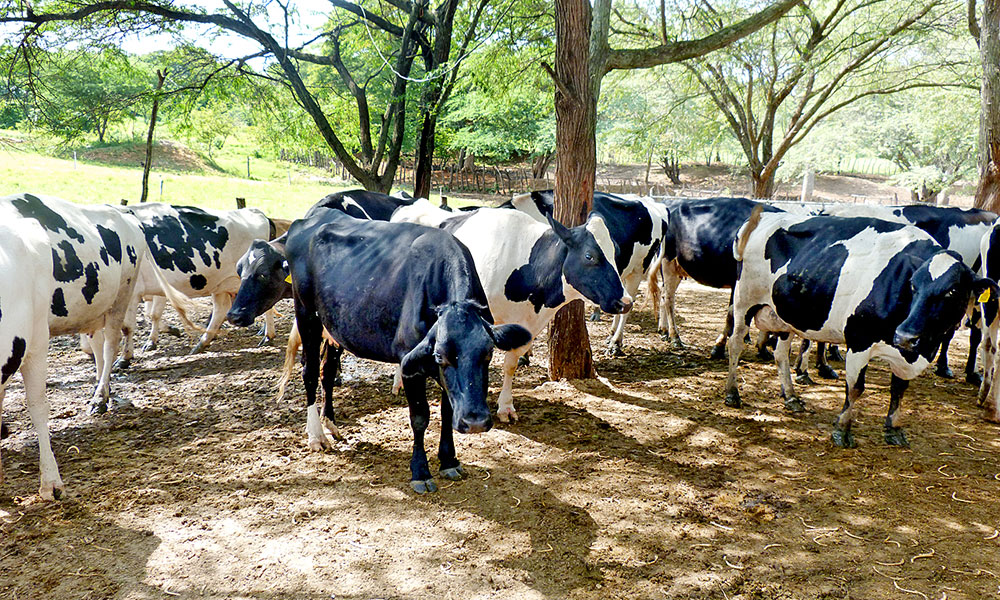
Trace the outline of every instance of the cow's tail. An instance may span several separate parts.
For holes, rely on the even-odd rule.
[[[742,261],[745,248],[751,234],[758,225],[764,208],[764,204],[758,204],[753,210],[747,221],[743,224],[738,232],[736,244],[734,250],[734,256],[737,261]]]
[[[193,323],[189,317],[188,312],[194,309],[195,305],[189,297],[168,282],[157,264],[148,249],[143,260],[149,261],[153,275],[164,295],[176,311],[183,325],[189,330],[201,333],[206,333],[206,329]]]
[[[652,300],[653,308],[653,315],[658,314],[659,309],[660,295],[659,277],[661,269],[661,262],[663,258],[659,252],[651,267],[647,271],[647,285],[648,297]]]
[[[299,348],[301,345],[301,338],[297,327],[297,323],[293,322],[293,325],[289,335],[283,367],[281,376],[278,382],[278,389],[275,397],[275,401],[281,400],[284,396],[286,387],[292,376]]]

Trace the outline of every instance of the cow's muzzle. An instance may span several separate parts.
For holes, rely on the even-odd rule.
[[[238,311],[230,310],[227,314],[227,318],[234,326],[241,327],[249,327],[254,323],[255,317],[248,311]]]
[[[470,414],[457,419],[454,428],[460,433],[483,433],[489,431],[492,427],[492,419],[489,413],[483,414]]]
[[[602,309],[606,312],[613,314],[618,314],[627,313],[633,308],[633,299],[627,294],[622,297],[621,300],[616,301],[609,307]]]
[[[898,329],[894,336],[893,344],[897,347],[905,351],[915,351],[919,338],[917,334],[899,331]]]

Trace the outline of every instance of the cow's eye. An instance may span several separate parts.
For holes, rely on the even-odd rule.
[[[442,367],[446,367],[450,364],[446,356],[440,352],[434,351],[433,355],[435,362]]]
[[[591,253],[590,252],[586,252],[588,253],[585,253],[585,258],[588,262],[592,262],[593,261],[593,257]]]

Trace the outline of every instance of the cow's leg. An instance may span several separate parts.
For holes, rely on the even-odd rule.
[[[982,330],[979,323],[979,310],[975,309],[970,324],[970,331],[969,335],[970,343],[970,349],[969,354],[965,368],[965,378],[967,383],[976,386],[980,386],[983,380],[982,376],[978,372],[976,366],[977,353],[983,336]]]
[[[758,330],[756,346],[758,358],[766,361],[775,360],[775,356],[768,348],[769,343],[772,341],[772,334],[763,330]]]
[[[40,474],[40,482],[39,495],[46,500],[60,499],[65,491],[51,446],[48,427],[49,403],[45,393],[45,385],[47,373],[47,364],[46,359],[47,341],[43,344],[39,344],[39,351],[29,353],[29,358],[22,363],[21,369],[24,385],[26,403],[32,423],[38,438]],[[96,347],[95,354],[100,354]]]
[[[603,314],[599,306],[595,305],[591,313],[590,317],[590,321],[595,322],[599,322]]]
[[[122,331],[124,342],[124,348],[121,356],[114,364],[114,369],[125,369],[129,368],[134,357],[134,335],[137,325],[137,320],[138,298],[134,302],[130,303],[123,322]]]
[[[831,358],[832,352],[836,352],[839,356],[839,351],[837,351],[835,346],[829,346],[824,342],[819,342],[817,345],[816,366],[818,375],[824,379],[837,380],[839,377],[838,373],[828,364],[827,359]]]
[[[832,439],[835,444],[843,448],[856,448],[856,443],[851,432],[851,428],[856,417],[857,411],[856,403],[864,391],[868,355],[849,352],[845,366],[846,374],[846,382],[845,386],[846,394],[845,404],[835,423],[835,428],[832,434]]]
[[[744,344],[743,337],[746,333],[748,326],[745,321],[749,319],[754,315],[739,318],[735,325],[735,329],[731,329],[727,344],[729,360],[729,368],[726,386],[725,405],[735,408],[740,408],[742,405],[736,381],[736,376],[739,360]],[[733,307],[731,303],[730,308],[730,322],[732,314]]]
[[[453,408],[447,393],[442,387],[441,394],[441,430],[439,448],[440,473],[442,477],[454,481],[461,480],[466,476],[461,463],[457,459],[453,436]]]
[[[517,367],[524,367],[530,365],[530,360],[532,353],[530,347],[529,350],[522,355],[518,360]]]
[[[790,360],[791,336],[789,333],[781,333],[777,335],[778,340],[775,348],[774,355],[781,384],[781,396],[784,403],[785,410],[796,413],[805,411],[805,405],[795,392],[791,375]]]
[[[92,400],[91,405],[102,404],[106,407],[110,397],[110,378],[112,367],[117,356],[122,334],[122,326],[116,326],[107,320],[106,325],[103,329],[103,340],[98,339],[99,334],[95,334],[93,340],[98,343],[95,347],[95,357],[99,354],[103,356],[101,367],[98,373],[99,380]]]
[[[903,394],[909,385],[909,381],[898,377],[892,373],[890,385],[890,404],[888,413],[885,422],[885,429],[884,436],[887,444],[905,447],[910,447],[903,430],[899,425],[900,417],[900,405]],[[943,343],[942,349],[946,348]]]
[[[711,353],[711,359],[720,359],[725,358],[725,353],[728,339],[733,335],[734,329],[734,322],[733,291],[731,290],[724,331],[717,339]],[[741,334],[738,336],[741,344],[749,326],[741,328]],[[733,344],[729,344],[730,348]]]
[[[264,317],[264,331],[263,336],[258,345],[259,348],[267,345],[270,345],[276,334],[275,324],[274,320],[275,316],[275,312],[273,308],[266,311]]]
[[[506,352],[502,369],[503,377],[502,386],[498,398],[498,407],[497,416],[500,421],[507,424],[510,420],[517,421],[518,417],[513,405],[512,394],[512,380],[520,357],[529,350],[531,345]]]
[[[1000,349],[998,345],[1000,341],[1000,318],[996,318],[989,326],[981,344],[983,353],[984,375],[979,394],[979,405],[985,407],[984,418],[988,421],[1000,424]]]
[[[826,353],[827,359],[840,362],[844,362],[845,358],[841,354],[837,345],[829,345],[828,349]]]
[[[145,303],[146,313],[148,319],[150,323],[150,335],[148,340],[142,349],[144,353],[156,349],[160,330],[162,317],[166,304],[166,298],[163,296],[154,296],[153,300]]]
[[[608,345],[606,351],[608,357],[622,356],[624,353],[622,349],[622,345],[625,327],[627,322],[628,314],[618,314],[614,316],[612,323],[612,333],[608,340]]]
[[[4,396],[6,391],[6,385],[0,391],[0,440],[5,439],[10,434],[6,423],[3,422],[3,413],[2,409]],[[0,448],[0,487],[2,487],[4,481],[2,455],[2,448]]]
[[[935,374],[942,378],[953,379],[954,375],[948,364],[948,349],[955,332],[954,329],[946,333],[941,343],[938,355],[938,359],[936,365]]]
[[[679,268],[673,261],[661,261],[660,272],[664,282],[662,291],[663,295],[660,305],[660,311],[658,323],[658,330],[666,335],[675,349],[682,349],[683,345],[677,327],[675,304],[676,291],[681,280]]]
[[[326,344],[326,350],[322,372],[322,385],[324,393],[324,404],[322,418],[323,425],[336,440],[344,440],[336,424],[332,400],[332,389],[340,380],[340,361],[343,350],[339,345],[331,344]]]
[[[815,385],[815,383],[808,374],[808,358],[811,346],[810,340],[803,338],[800,344],[799,353],[794,366],[796,376],[795,381],[801,385]]]
[[[199,341],[189,354],[196,354],[208,347],[218,334],[222,324],[226,320],[226,315],[232,305],[233,297],[227,293],[212,294],[213,305],[213,309],[210,320],[207,327],[207,331],[202,335]]]
[[[105,369],[106,353],[104,350],[106,333],[105,326],[97,329],[94,333],[88,335],[89,343],[93,351],[93,356],[95,367],[95,385],[88,411],[91,414],[104,414],[108,409],[108,401],[110,397],[110,391],[104,386],[105,382],[103,375]]]
[[[311,314],[297,303],[296,308],[296,321],[301,342],[301,355],[303,384],[306,392],[307,432],[309,449],[313,451],[333,450],[333,445],[324,431],[319,406],[316,402],[316,392],[319,379],[321,342],[322,342],[322,325],[319,318],[315,313]]]
[[[411,471],[411,487],[416,493],[421,494],[437,491],[437,487],[431,476],[424,446],[424,437],[429,421],[429,408],[426,398],[426,377],[418,375],[404,378],[404,391],[407,398],[411,427],[414,438],[410,465]],[[442,438],[445,427],[451,428],[450,420],[447,424],[442,423]]]

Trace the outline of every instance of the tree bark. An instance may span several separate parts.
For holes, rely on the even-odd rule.
[[[600,77],[591,78],[591,8],[589,0],[556,0],[556,66],[554,76],[557,86],[555,101],[557,123],[556,136],[556,156],[557,164],[554,206],[556,219],[568,226],[583,224],[591,210],[596,170],[596,97],[593,91],[594,79],[599,86]],[[584,314],[583,302],[578,300],[570,303],[557,313],[549,328],[549,345],[550,355],[549,376],[553,379],[578,379],[595,377],[592,355]]]
[[[982,78],[979,143],[979,173],[980,177],[975,196],[975,206],[995,212],[1000,211],[1000,0],[984,0],[978,38],[983,72]]]
[[[146,203],[148,196],[148,181],[151,168],[154,133],[157,117],[158,108],[161,90],[167,74],[167,69],[157,70],[157,76],[158,80],[153,101],[147,137],[145,153],[145,160],[143,166],[142,188],[141,193],[140,203]]]
[[[765,172],[759,173],[751,173],[752,190],[752,197],[759,199],[767,199],[771,198],[774,192],[774,180],[773,173]]]

